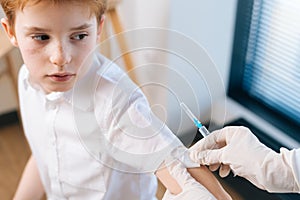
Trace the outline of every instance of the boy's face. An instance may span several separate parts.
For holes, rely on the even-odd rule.
[[[99,40],[103,20],[98,24],[95,16],[90,14],[88,7],[84,3],[80,4],[71,3],[55,4],[47,3],[47,1],[42,1],[36,5],[25,6],[24,10],[16,12],[15,29],[15,34],[8,24],[7,20],[2,20],[2,24],[7,32],[12,43],[20,49],[24,61],[29,71],[30,76],[29,80],[32,84],[41,86],[46,93],[57,91],[66,91],[72,88],[77,78],[81,76],[78,73],[82,63],[91,63],[85,60],[91,52],[95,49]],[[90,55],[88,59],[92,59]]]

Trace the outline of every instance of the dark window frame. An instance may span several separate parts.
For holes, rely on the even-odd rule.
[[[273,110],[258,100],[252,97],[244,90],[242,86],[244,66],[247,46],[248,36],[249,38],[250,23],[249,16],[251,16],[253,0],[239,0],[237,7],[236,20],[231,63],[229,82],[227,93],[228,96],[242,105],[248,109],[285,133],[289,136],[300,142],[300,125],[283,116],[280,113]]]

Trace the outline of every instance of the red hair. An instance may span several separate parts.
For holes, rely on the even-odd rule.
[[[29,4],[31,5],[35,5],[41,2],[43,0],[0,0],[1,1],[1,5],[11,27],[14,27],[16,11],[19,10],[23,10],[25,6]],[[106,7],[106,0],[55,0],[46,0],[50,3],[57,4],[74,2],[89,6],[90,12],[91,15],[95,15],[99,24],[100,20],[101,22],[101,18],[105,11]]]

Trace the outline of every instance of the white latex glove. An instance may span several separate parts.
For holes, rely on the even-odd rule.
[[[294,150],[290,151],[284,148],[280,148],[280,153],[277,153],[261,143],[249,129],[244,127],[227,127],[212,133],[198,142],[190,149],[191,153],[191,159],[194,161],[204,165],[221,164],[229,165],[234,174],[245,178],[261,189],[264,189],[270,192],[300,192],[300,184],[296,180],[296,173],[295,154]],[[222,172],[223,175],[229,173]]]
[[[180,161],[176,160],[174,160],[171,164],[167,165],[168,169],[170,173],[176,180],[182,189],[182,192],[176,195],[171,194],[168,190],[165,193],[162,199],[163,200],[216,200],[216,198],[203,186],[199,183],[193,178],[191,176],[187,171],[185,167]]]

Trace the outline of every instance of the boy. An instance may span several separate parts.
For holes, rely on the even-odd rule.
[[[178,152],[184,147],[171,132],[152,115],[146,100],[141,92],[119,68],[95,51],[99,40],[104,18],[105,4],[100,0],[51,0],[47,1],[37,0],[1,0],[1,4],[8,18],[0,20],[11,42],[20,49],[24,62],[19,74],[19,96],[21,113],[25,134],[32,151],[32,155],[27,164],[14,199],[40,199],[45,192],[48,199],[106,199],[110,200],[125,199],[155,199],[156,185],[155,173],[168,189],[164,199],[215,199],[208,191],[191,177],[179,160]],[[227,194],[215,180],[211,179],[206,187],[218,197],[230,199]],[[198,167],[196,176],[205,186],[204,178],[213,177],[205,169]]]

